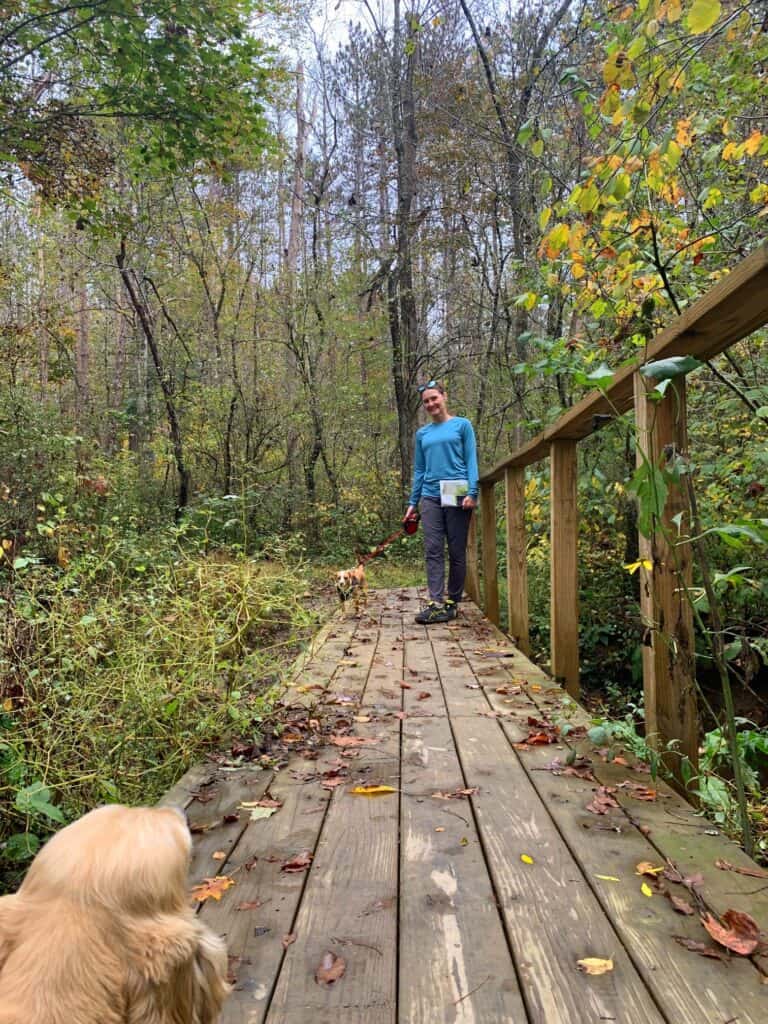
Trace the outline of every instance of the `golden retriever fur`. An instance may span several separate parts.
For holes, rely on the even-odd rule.
[[[227,962],[225,944],[198,920],[190,906],[187,885],[191,840],[183,814],[172,808],[131,808],[115,805],[97,808],[53,836],[35,858],[17,894],[0,898],[0,1024],[215,1024],[228,989],[226,978]]]
[[[338,595],[343,605],[345,613],[350,599],[354,607],[354,614],[359,615],[362,609],[367,606],[367,588],[364,563],[359,563],[354,569],[338,571],[335,577],[335,584]]]

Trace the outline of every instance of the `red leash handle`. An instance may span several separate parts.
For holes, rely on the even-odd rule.
[[[416,533],[420,519],[420,515],[417,513],[403,520],[403,526],[378,544],[372,551],[364,555],[358,555],[358,564],[363,565],[382,554],[387,547],[403,535],[412,535]]]

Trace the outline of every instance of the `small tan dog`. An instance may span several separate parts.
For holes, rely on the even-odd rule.
[[[360,562],[354,569],[338,571],[335,577],[335,585],[339,598],[343,605],[345,615],[348,603],[351,599],[354,606],[354,615],[359,616],[361,610],[367,606],[367,588],[364,563]]]
[[[97,808],[56,834],[35,858],[17,894],[0,898],[0,1024],[215,1024],[227,992],[225,944],[199,921],[190,907],[187,885],[191,840],[183,814],[172,808],[130,808],[114,805]]]

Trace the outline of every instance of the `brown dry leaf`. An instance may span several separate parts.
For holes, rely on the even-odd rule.
[[[401,681],[399,685],[403,689],[411,689],[413,685],[404,681]]]
[[[323,954],[322,959],[315,972],[315,979],[318,984],[328,986],[332,985],[343,976],[346,968],[346,963],[344,959],[335,955],[333,952],[328,951]]]
[[[655,801],[657,798],[657,790],[629,780],[625,780],[619,784],[617,788],[628,790],[632,796],[636,799],[644,801]]]
[[[350,792],[354,795],[371,796],[387,795],[398,792],[395,788],[387,785],[361,785],[353,788]]]
[[[717,959],[725,962],[729,961],[727,955],[715,947],[705,945],[703,942],[674,934],[673,939],[689,950],[697,953],[702,956]]]
[[[691,904],[683,898],[675,896],[668,889],[663,893],[670,901],[675,911],[681,914],[688,916],[694,915],[695,911]]]
[[[203,882],[193,887],[192,891],[192,895],[195,900],[201,903],[210,898],[220,901],[224,893],[230,888],[236,884],[234,879],[228,876],[216,876],[213,878],[204,878]]]
[[[378,742],[376,739],[353,736],[334,735],[330,737],[330,742],[335,745],[341,747],[357,747]]]
[[[451,792],[441,792],[439,791],[431,794],[432,798],[444,800],[455,799],[459,799],[475,795],[478,791],[478,787],[463,789],[459,788]]]
[[[760,931],[758,925],[750,915],[729,908],[722,916],[723,925],[708,913],[701,917],[702,924],[711,936],[719,943],[732,951],[744,956],[749,956],[755,951],[760,940]]]
[[[311,863],[313,857],[312,853],[308,851],[304,851],[290,859],[281,866],[281,871],[288,873],[293,873],[303,871],[307,869]]]
[[[360,723],[367,723],[371,721],[371,717],[366,715],[357,715],[352,717],[354,717],[354,721]]]
[[[614,966],[612,959],[608,958],[607,959],[591,957],[577,960],[577,968],[584,973],[591,975],[600,975],[613,970]]]
[[[342,777],[337,777],[333,778],[325,779],[322,783],[322,788],[328,790],[332,790],[338,786],[343,784],[346,780]]]
[[[422,701],[431,698],[431,693],[427,691],[423,691],[418,694],[417,700]]]
[[[297,937],[295,933],[290,933],[283,936],[281,941],[284,948],[286,948],[295,942]]]
[[[225,860],[227,855],[225,851],[216,851],[211,854],[213,860],[220,861]]]
[[[263,905],[261,900],[254,900],[252,901],[246,901],[242,902],[235,907],[235,911],[252,911],[259,908]]]
[[[761,878],[768,878],[768,871],[755,867],[741,867],[735,866],[726,860],[722,859],[715,860],[715,866],[722,870],[730,871],[750,877]]]
[[[595,814],[602,815],[607,814],[610,810],[619,808],[619,804],[612,795],[610,787],[600,786],[596,792],[594,798],[585,808]]]
[[[645,875],[649,876],[655,879],[658,874],[666,872],[664,865],[656,866],[647,861],[642,861],[636,865],[635,873],[640,876]]]

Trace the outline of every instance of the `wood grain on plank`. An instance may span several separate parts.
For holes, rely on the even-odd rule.
[[[645,985],[547,811],[510,748],[497,723],[491,719],[458,717],[453,724],[467,783],[480,789],[472,799],[485,851],[496,886],[530,1018],[542,1024],[577,1024],[602,1020],[657,1022],[663,1021]],[[613,959],[615,969],[598,977],[579,973],[577,960],[589,957]],[[524,856],[532,858],[532,864],[520,860]]]
[[[399,1024],[437,1021],[462,1024],[527,1020],[496,902],[467,799],[441,800],[431,795],[463,788],[463,780],[447,718],[408,720],[404,724],[401,832]]]

